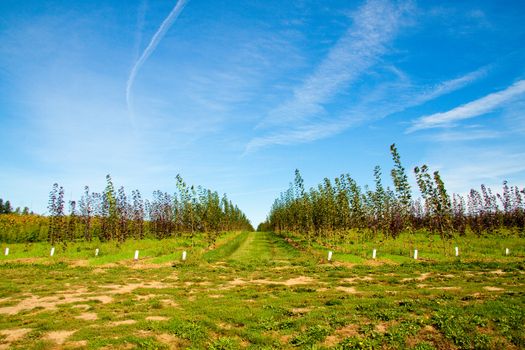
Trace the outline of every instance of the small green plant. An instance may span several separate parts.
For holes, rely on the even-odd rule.
[[[290,343],[294,346],[301,346],[313,345],[323,340],[331,333],[329,329],[320,325],[316,325],[308,328],[305,332],[296,336],[291,339]]]
[[[188,321],[174,320],[168,324],[168,331],[181,338],[189,340],[195,342],[201,341],[206,338],[207,334],[203,327],[197,323],[193,321]]]
[[[239,349],[239,344],[237,340],[235,339],[224,337],[222,337],[214,341],[209,345],[208,350],[234,350]]]

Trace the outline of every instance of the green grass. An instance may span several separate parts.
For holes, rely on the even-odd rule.
[[[199,235],[193,241],[197,244],[192,244],[192,239],[188,237],[181,237],[166,239],[160,241],[155,239],[132,240],[128,240],[122,243],[112,242],[101,242],[97,241],[89,242],[71,242],[66,245],[59,244],[55,244],[55,253],[53,257],[50,257],[50,251],[52,246],[46,242],[42,242],[23,244],[2,244],[1,248],[0,263],[20,259],[29,259],[43,263],[53,263],[59,261],[84,261],[89,265],[99,265],[133,260],[135,250],[139,250],[139,259],[154,263],[163,263],[169,261],[180,260],[183,250],[188,251],[188,257],[192,257],[193,254],[201,255],[206,246],[204,238]],[[10,247],[9,256],[4,255],[5,247]],[[95,257],[95,250],[99,248],[99,255]]]
[[[360,251],[354,246],[330,248],[319,245],[310,248],[297,241],[290,242],[273,233],[226,233],[218,239],[214,249],[207,249],[203,238],[196,238],[193,245],[187,238],[159,241],[127,242],[119,247],[111,244],[100,245],[104,254],[97,258],[89,256],[95,244],[71,245],[52,259],[41,254],[38,259],[28,261],[34,252],[44,254],[50,246],[36,244],[23,253],[24,245],[10,245],[14,254],[0,261],[0,346],[16,349],[179,349],[452,349],[525,349],[525,262],[518,247],[524,240],[488,242],[471,244],[473,257],[440,257],[439,250],[419,248],[422,259],[417,261],[397,252],[404,242],[384,242],[378,250],[378,260],[372,263],[368,247]],[[508,245],[517,252],[513,256],[487,255],[491,247]],[[58,331],[72,331],[61,345],[49,336]],[[134,249],[141,249],[141,262],[131,262]],[[8,332],[16,329],[27,329],[13,341]],[[325,253],[334,249],[334,263],[327,263]],[[181,250],[187,250],[189,259],[185,264],[180,261]]]
[[[418,256],[421,261],[452,261],[456,260],[454,247],[459,247],[459,259],[466,261],[493,261],[497,260],[504,261],[522,261],[525,257],[525,238],[512,235],[508,235],[504,232],[489,236],[477,237],[470,235],[462,237],[458,236],[453,239],[443,242],[438,235],[429,235],[425,233],[408,234],[404,233],[397,239],[390,239],[379,236],[375,240],[365,241],[359,240],[358,232],[352,231],[346,233],[344,238],[336,242],[321,241],[309,243],[302,237],[288,233],[282,234],[304,250],[325,260],[329,250],[334,251],[333,260],[359,264],[371,259],[373,249],[377,249],[377,258],[384,262],[403,263],[412,259],[414,249],[418,249]],[[505,252],[506,247],[510,249],[510,254],[506,257]]]

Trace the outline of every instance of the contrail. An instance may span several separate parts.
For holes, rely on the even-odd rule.
[[[127,81],[126,90],[126,100],[128,111],[131,111],[131,89],[135,80],[137,74],[140,69],[145,62],[153,52],[166,33],[177,18],[185,6],[188,0],[178,0],[176,4],[172,10],[162,23],[161,25],[152,38],[148,45],[134,65],[131,71]]]

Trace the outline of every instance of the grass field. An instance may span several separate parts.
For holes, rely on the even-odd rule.
[[[522,253],[523,239],[463,245],[461,258],[440,255],[443,247],[419,245],[421,260],[415,261],[395,248],[398,243],[386,243],[378,248],[378,260],[370,260],[371,246],[345,247],[335,252],[333,262],[326,262],[324,246],[305,247],[291,237],[286,239],[271,233],[244,232],[222,235],[214,249],[207,249],[200,239],[191,240],[184,238],[159,241],[129,241],[122,245],[86,243],[69,245],[65,252],[58,246],[54,257],[49,257],[49,244],[10,245],[10,255],[0,257],[0,349],[243,349],[321,349],[325,348],[348,349],[525,349],[525,260]],[[140,249],[140,261],[132,261],[134,249]],[[180,256],[183,250],[188,251],[188,260],[182,263]],[[506,257],[502,251],[508,244],[512,254]],[[94,248],[100,248],[100,256],[94,257]]]

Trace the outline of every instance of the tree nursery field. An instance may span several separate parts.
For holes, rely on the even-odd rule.
[[[122,244],[88,242],[70,243],[65,250],[58,247],[51,257],[49,243],[3,244],[0,262],[0,349],[294,349],[401,349],[517,349],[525,347],[525,264],[522,238],[468,237],[449,243],[451,252],[444,251],[438,234],[433,241],[421,235],[350,245],[334,246],[317,242],[309,244],[298,235],[237,231],[221,235],[210,249],[205,236],[169,238],[162,240],[128,240]],[[411,245],[420,249],[417,261],[409,250]],[[377,251],[376,259],[372,259],[372,246]],[[455,244],[459,245],[459,256],[455,256]],[[333,252],[329,262],[327,251]]]

